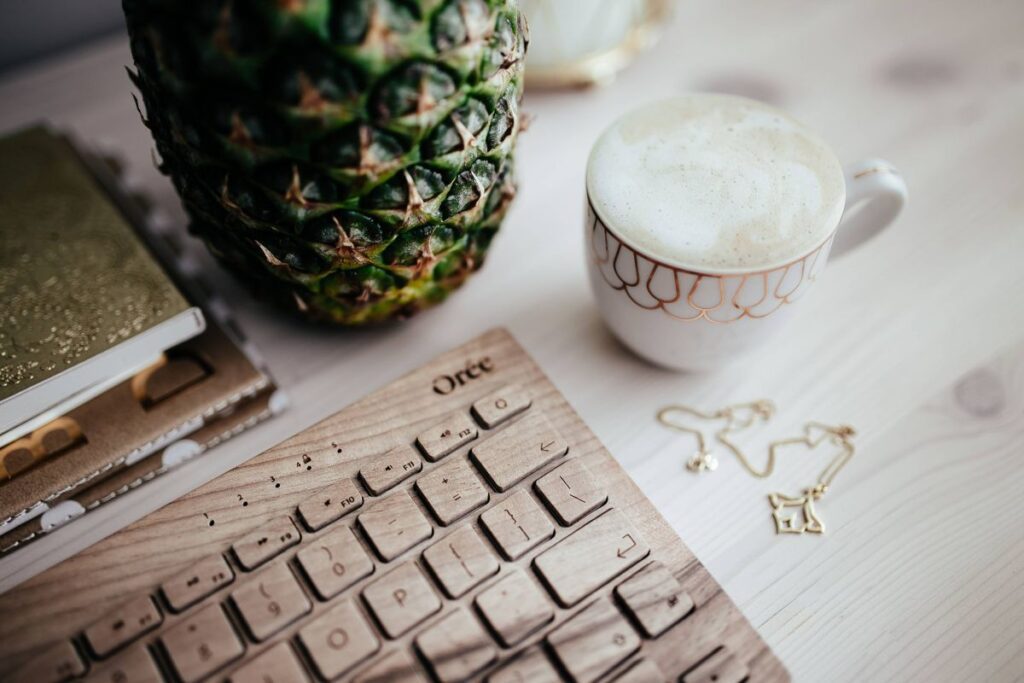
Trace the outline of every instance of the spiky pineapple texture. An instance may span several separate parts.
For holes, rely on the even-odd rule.
[[[524,20],[514,0],[123,0],[136,70],[131,75],[145,102],[145,120],[155,140],[162,170],[170,176],[190,216],[192,232],[202,238],[214,254],[266,298],[278,299],[312,317],[350,325],[400,318],[441,300],[480,265],[513,197],[512,150],[517,136],[527,34]]]

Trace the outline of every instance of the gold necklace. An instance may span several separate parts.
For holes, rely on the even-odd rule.
[[[726,407],[713,412],[705,412],[681,405],[671,405],[660,410],[657,415],[658,422],[672,430],[695,435],[699,450],[687,460],[687,468],[696,473],[715,470],[719,462],[709,450],[702,430],[680,424],[670,417],[681,412],[705,420],[725,419],[725,425],[714,433],[718,442],[730,451],[749,474],[757,478],[767,478],[773,473],[779,449],[799,443],[813,450],[827,440],[841,449],[821,473],[816,484],[804,490],[803,495],[794,497],[772,492],[768,497],[777,534],[824,533],[825,527],[814,508],[814,502],[821,499],[830,488],[836,475],[853,456],[855,449],[852,439],[857,433],[848,425],[832,426],[812,421],[804,425],[804,436],[772,442],[769,446],[768,457],[764,469],[757,469],[739,447],[728,436],[747,429],[759,421],[767,421],[773,416],[775,409],[771,401],[761,400]],[[787,514],[788,508],[799,508],[799,513]]]
[[[826,467],[821,473],[815,486],[805,489],[802,496],[792,497],[777,493],[769,494],[768,499],[772,509],[772,516],[777,533],[801,534],[806,533],[824,534],[826,528],[814,509],[814,502],[821,499],[829,490],[835,477],[852,457],[855,451],[852,439],[856,434],[855,430],[846,424],[834,427],[815,422],[805,424],[803,437],[774,442],[770,445],[768,471],[774,463],[776,449],[785,445],[803,444],[812,450],[826,440],[841,448],[840,452]],[[799,512],[787,516],[787,508],[799,508]],[[816,439],[812,433],[816,431],[820,432]]]
[[[671,415],[678,413],[688,414],[707,421],[725,419],[727,424],[715,434],[716,438],[725,445],[751,470],[749,464],[739,450],[726,439],[722,439],[724,434],[739,432],[752,426],[759,420],[767,422],[775,412],[774,404],[768,400],[758,400],[753,402],[736,404],[708,413],[684,405],[671,405],[661,409],[657,415],[658,421],[664,426],[677,431],[694,435],[698,443],[698,449],[687,461],[687,468],[696,473],[704,471],[714,471],[718,465],[718,460],[707,448],[706,440],[702,430],[680,424],[670,419]]]

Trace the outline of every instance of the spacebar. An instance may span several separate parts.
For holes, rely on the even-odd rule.
[[[593,520],[536,558],[534,564],[537,572],[559,602],[566,607],[572,606],[600,587],[632,566],[650,553],[649,547],[625,515],[618,510],[613,509]]]

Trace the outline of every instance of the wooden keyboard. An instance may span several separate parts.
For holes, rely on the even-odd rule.
[[[485,680],[491,683],[578,681],[724,683],[788,680],[788,674],[747,621],[538,368],[507,333],[499,329],[464,345],[234,469],[0,597],[0,681],[39,683],[74,680],[114,683],[223,680],[239,683],[294,683],[317,680],[380,682]]]

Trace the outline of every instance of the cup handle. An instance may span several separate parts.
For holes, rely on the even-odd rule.
[[[899,172],[887,161],[880,159],[868,159],[847,166],[844,170],[847,195],[845,209],[831,249],[831,258],[840,257],[877,235],[894,221],[904,207],[907,197],[907,186]]]

